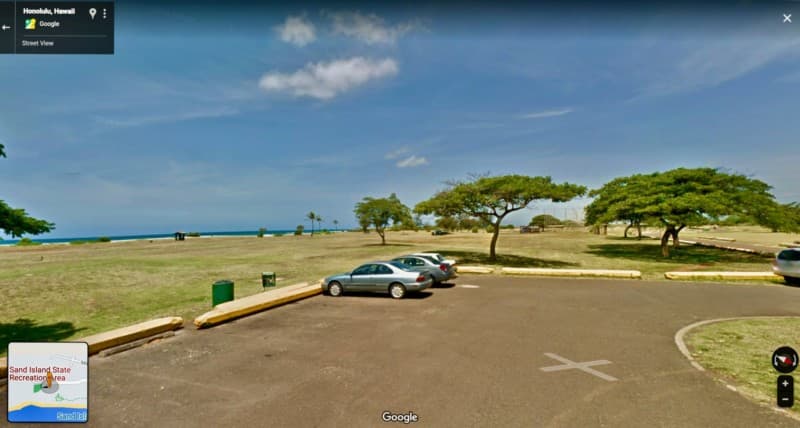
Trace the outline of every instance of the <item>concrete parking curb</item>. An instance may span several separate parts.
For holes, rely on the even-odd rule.
[[[74,340],[78,342],[87,342],[90,356],[96,354],[103,350],[132,342],[158,334],[182,328],[184,320],[180,317],[165,317],[105,332],[79,339]],[[0,359],[0,378],[5,378],[7,375],[7,356]]]
[[[467,273],[488,274],[494,272],[494,268],[478,266],[456,266],[455,269],[457,273]]]
[[[321,294],[322,290],[319,282],[311,284],[302,283],[276,289],[217,305],[214,309],[195,318],[194,325],[198,328],[206,328],[274,307],[316,295]]]
[[[630,270],[612,270],[590,269],[560,269],[538,268],[513,268],[505,267],[500,270],[504,274],[528,275],[543,276],[576,277],[597,277],[635,279],[641,279],[642,275],[640,271]]]
[[[105,332],[79,339],[76,341],[87,342],[89,349],[89,354],[93,355],[103,350],[148,337],[157,334],[182,328],[184,320],[180,317],[165,317]]]
[[[782,280],[782,277],[771,272],[666,272],[664,275],[666,279],[675,280],[697,279],[716,280]]]

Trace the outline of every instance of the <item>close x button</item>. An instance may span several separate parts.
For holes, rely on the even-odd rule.
[[[786,375],[780,375],[777,380],[777,405],[780,407],[792,407],[794,400],[794,381],[792,376]]]

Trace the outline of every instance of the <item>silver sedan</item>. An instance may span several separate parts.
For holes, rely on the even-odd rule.
[[[431,286],[433,282],[433,278],[430,272],[419,272],[404,264],[397,262],[384,262],[380,261],[363,264],[351,272],[343,273],[325,278],[321,284],[323,291],[332,296],[339,296],[346,292],[388,292],[393,298],[398,299],[405,297],[408,292],[414,292],[423,290]]]
[[[787,284],[800,285],[800,248],[793,248],[780,251],[773,262],[773,271],[775,274],[783,276]]]
[[[409,266],[418,271],[428,270],[432,274],[434,281],[433,286],[436,286],[444,282],[457,277],[457,276],[451,265],[441,262],[437,262],[429,257],[411,255],[407,255],[393,259],[393,261],[400,262]]]

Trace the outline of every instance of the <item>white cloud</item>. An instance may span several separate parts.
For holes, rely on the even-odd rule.
[[[142,116],[136,116],[124,118],[111,118],[100,116],[95,117],[96,122],[107,127],[116,128],[134,127],[162,123],[169,123],[208,118],[214,118],[230,116],[238,114],[239,110],[229,107],[222,107],[220,108],[182,111],[177,113]]]
[[[573,112],[574,110],[570,108],[565,108],[561,109],[549,110],[529,113],[520,115],[519,118],[526,119],[538,119],[542,118],[555,117],[565,115]]]
[[[262,76],[258,86],[265,91],[290,92],[296,96],[305,96],[320,99],[329,99],[372,80],[394,75],[398,73],[398,65],[394,59],[373,60],[361,57],[315,63],[309,63],[303,68],[291,73],[271,72]]]
[[[423,157],[418,157],[414,155],[408,157],[397,162],[396,166],[400,168],[415,167],[428,164],[427,158]]]
[[[384,20],[380,17],[374,14],[370,14],[366,15],[359,12],[339,12],[328,14],[333,22],[333,32],[336,34],[342,34],[349,37],[353,37],[368,44],[393,44],[402,35],[418,26],[416,22],[411,22],[400,24],[393,26],[387,26]]]
[[[275,29],[278,33],[281,40],[288,43],[301,47],[302,47],[316,40],[315,27],[312,22],[301,16],[297,17],[289,16],[283,24],[275,27]]]
[[[389,160],[396,159],[405,154],[409,152],[409,148],[407,147],[402,147],[388,153],[385,155],[385,159]]]
[[[696,43],[689,43],[688,54],[685,50],[680,57],[670,61],[674,65],[659,72],[650,84],[646,85],[640,96],[660,96],[693,91],[708,87],[714,87],[735,80],[758,70],[769,63],[796,54],[800,40],[792,38],[761,37],[753,32],[750,37],[733,37],[717,40],[709,40],[698,46]]]

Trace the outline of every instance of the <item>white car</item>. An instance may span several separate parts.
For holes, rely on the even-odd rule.
[[[800,248],[791,248],[780,251],[773,262],[773,271],[775,274],[783,276],[787,284],[800,285]]]
[[[437,253],[415,253],[410,256],[417,256],[426,258],[436,263],[443,263],[447,264],[452,267],[456,266],[456,261],[452,259],[445,259],[441,254]]]

